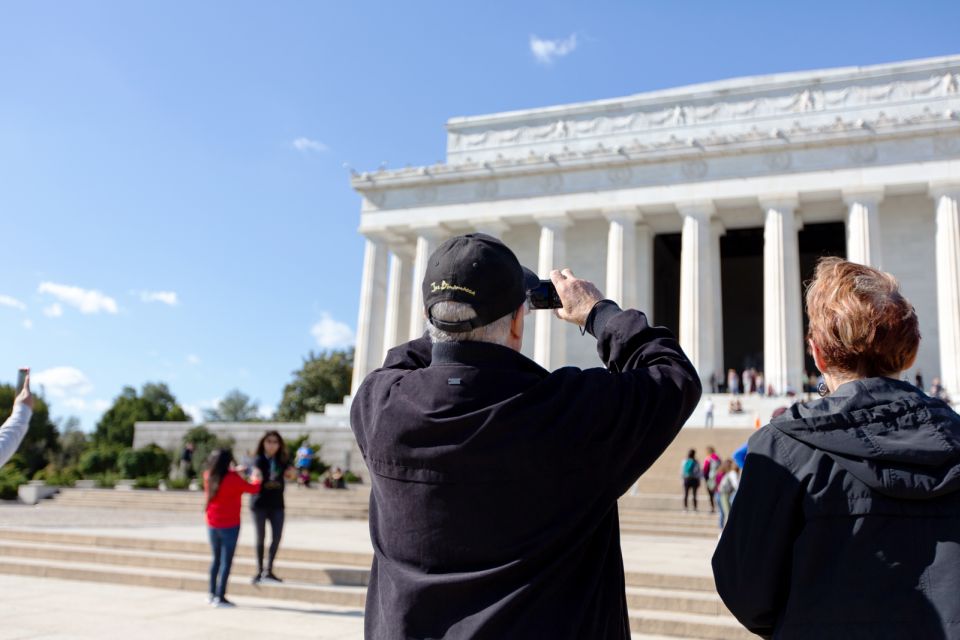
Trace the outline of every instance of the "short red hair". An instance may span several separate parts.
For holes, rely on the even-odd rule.
[[[920,335],[916,312],[910,302],[901,294],[898,281],[891,274],[835,257],[826,257],[819,261],[806,293],[806,303],[809,320],[808,337],[821,351],[824,368],[831,372],[854,374],[864,377],[893,376],[910,367],[914,361],[919,347]]]

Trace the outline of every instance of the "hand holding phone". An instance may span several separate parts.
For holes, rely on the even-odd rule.
[[[14,404],[23,404],[27,406],[32,410],[34,406],[34,398],[31,393],[29,384],[30,378],[30,368],[19,368],[16,389],[16,394]]]
[[[528,291],[528,298],[532,309],[559,309],[563,307],[562,302],[552,281],[548,279],[541,279],[538,286]]]

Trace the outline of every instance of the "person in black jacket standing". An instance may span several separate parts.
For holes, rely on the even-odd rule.
[[[274,562],[278,551],[283,529],[285,517],[284,491],[285,479],[290,479],[293,474],[292,467],[289,462],[288,452],[281,436],[278,431],[268,431],[259,441],[255,452],[254,467],[259,470],[263,480],[260,493],[251,497],[250,505],[256,531],[255,549],[257,561],[257,572],[251,583],[270,582],[276,583],[283,582],[273,572]],[[271,540],[266,565],[264,563],[264,550],[267,521],[271,527]]]
[[[383,366],[366,377],[352,401],[351,424],[371,474],[370,529],[375,553],[366,602],[366,638],[477,638],[626,639],[630,637],[616,501],[663,452],[694,409],[702,393],[699,376],[668,329],[650,326],[641,311],[621,309],[567,269],[549,274],[563,304],[557,317],[583,327],[595,337],[604,368],[582,370],[568,366],[550,373],[520,353],[528,292],[539,281],[502,242],[483,234],[471,234],[444,241],[429,259],[423,284],[424,311],[430,334],[390,350]]]
[[[837,258],[821,259],[805,299],[810,320],[808,344],[826,383],[823,399],[793,406],[751,437],[737,496],[712,561],[717,590],[730,610],[750,631],[765,637],[835,639],[960,639],[960,417],[941,401],[898,378],[915,360],[920,338],[916,313],[891,275]]]

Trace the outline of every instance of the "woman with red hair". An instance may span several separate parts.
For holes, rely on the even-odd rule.
[[[825,381],[818,401],[795,405],[751,437],[737,496],[712,561],[717,590],[732,613],[752,632],[768,638],[920,638],[929,639],[960,638],[960,417],[945,404],[900,379],[901,372],[913,366],[920,339],[916,313],[892,275],[834,257],[820,260],[806,296],[809,325],[808,346]]]

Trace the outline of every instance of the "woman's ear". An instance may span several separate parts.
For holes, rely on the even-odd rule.
[[[809,348],[814,360],[815,365],[819,372],[823,373],[825,372],[825,368],[822,351],[811,338],[808,341]]]

